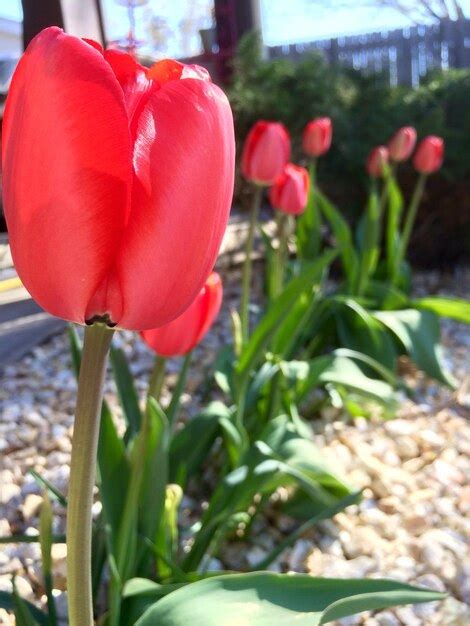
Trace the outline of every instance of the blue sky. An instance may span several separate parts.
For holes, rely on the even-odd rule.
[[[369,7],[358,0],[353,9],[341,8],[334,11],[330,8],[322,8],[307,0],[261,0],[264,40],[269,45],[273,45],[292,42],[312,40],[343,35],[404,27],[410,24],[405,17],[394,11]],[[112,0],[104,0],[105,9],[109,17],[111,38],[116,38],[126,33],[127,27],[126,12]],[[195,4],[189,0],[172,0],[168,2],[160,0],[150,0],[150,5],[156,13],[159,9],[168,15],[169,21],[177,21],[184,10],[185,5]],[[21,19],[21,7],[20,0],[1,0],[0,16]],[[470,15],[470,0],[461,0],[466,13]]]

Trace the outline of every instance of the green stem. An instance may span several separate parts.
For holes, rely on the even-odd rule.
[[[300,259],[314,259],[319,255],[321,246],[321,218],[320,209],[315,200],[316,180],[316,173],[317,159],[311,159],[309,166],[309,171],[310,185],[307,205],[304,212],[298,217],[296,225],[296,234],[297,254]]]
[[[278,212],[277,213],[276,217],[278,238],[278,247],[276,252],[276,256],[274,278],[272,282],[272,290],[271,297],[274,298],[279,295],[282,290],[284,279],[284,272],[286,260],[286,256],[288,232],[287,226],[288,222],[288,215]]]
[[[243,267],[242,282],[242,289],[240,313],[243,343],[245,344],[248,340],[249,334],[249,309],[252,273],[252,258],[254,238],[258,216],[262,193],[262,187],[256,186],[254,190],[252,204],[250,212],[250,217],[248,233],[245,248],[245,258]]]
[[[384,180],[383,179],[383,184],[379,202],[379,214],[380,218],[383,215],[388,197],[390,192],[389,187],[395,176],[396,170],[396,164],[392,163],[389,167]],[[375,181],[373,178],[373,184],[375,187]]]
[[[93,626],[93,615],[91,557],[92,517],[93,491],[95,481],[96,461],[100,421],[100,416],[108,352],[111,343],[113,332],[103,324],[94,324],[85,328],[84,343],[80,370],[72,447],[67,515],[67,554],[69,625],[74,626]]]
[[[309,192],[311,205],[309,208],[310,212],[310,218],[312,221],[312,228],[310,233],[311,241],[311,248],[312,254],[311,258],[315,258],[320,254],[321,242],[321,218],[320,211],[314,200],[314,191],[316,183],[317,158],[313,158],[310,162],[309,166],[310,184],[310,188]]]
[[[380,233],[381,212],[380,201],[377,196],[377,188],[374,180],[373,182],[371,192],[366,211],[363,237],[357,287],[355,295],[361,296],[366,292],[370,278],[373,274],[375,270],[379,253],[378,248]]]
[[[424,190],[427,178],[427,174],[420,174],[416,185],[413,194],[405,219],[404,225],[395,263],[395,270],[393,278],[395,280],[402,264],[405,259],[408,246],[412,231],[416,218],[418,209]]]
[[[157,355],[155,359],[154,365],[149,381],[148,391],[148,395],[152,396],[159,403],[162,390],[165,374],[166,362],[166,358],[161,356]]]
[[[185,355],[176,385],[172,395],[172,398],[167,410],[167,416],[170,428],[170,432],[173,431],[175,418],[180,405],[181,396],[185,386],[191,359],[192,353],[191,351]]]

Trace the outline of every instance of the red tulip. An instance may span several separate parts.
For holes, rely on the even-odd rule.
[[[304,168],[290,163],[285,166],[283,173],[278,178],[270,191],[270,200],[273,207],[288,214],[298,215],[304,212],[307,203],[310,181],[308,171]]]
[[[116,50],[104,51],[96,44],[66,34],[54,27],[42,31],[29,45],[16,70],[7,100],[3,132],[4,204],[14,261],[22,281],[38,303],[52,314],[77,322],[102,319],[125,328],[140,330],[165,324],[185,310],[195,297],[213,267],[228,218],[233,186],[234,158],[233,120],[228,102],[221,90],[210,82],[206,70],[168,60],[159,62],[147,71],[130,56]]]
[[[142,337],[149,347],[161,356],[168,357],[185,355],[193,349],[204,337],[217,317],[221,307],[223,292],[221,277],[214,271],[208,278],[205,284],[190,306],[177,318],[165,325],[154,329],[141,332]]]
[[[415,147],[417,135],[416,131],[413,127],[409,126],[400,128],[394,135],[388,144],[388,148],[391,160],[397,162],[401,162],[407,160],[411,155]]]
[[[383,176],[385,167],[388,163],[389,159],[389,152],[386,146],[378,146],[371,151],[367,160],[366,167],[368,174],[372,177],[379,177]]]
[[[273,184],[290,158],[290,137],[284,126],[280,123],[263,121],[256,122],[250,131],[245,142],[242,157],[242,172],[245,178],[260,185],[268,186]]]
[[[312,157],[318,157],[326,153],[329,149],[331,145],[333,128],[331,119],[328,117],[321,117],[315,119],[307,124],[303,133],[303,149],[305,153]]]
[[[422,140],[418,147],[413,160],[414,166],[417,171],[423,174],[430,174],[436,172],[442,166],[444,155],[444,142],[442,138],[435,136],[428,136]]]

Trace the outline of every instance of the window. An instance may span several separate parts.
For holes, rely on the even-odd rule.
[[[214,25],[214,0],[101,0],[106,37],[109,43],[125,48],[135,40],[139,54],[157,58],[162,57],[185,58],[200,55],[203,51],[202,39],[199,30],[211,29]]]

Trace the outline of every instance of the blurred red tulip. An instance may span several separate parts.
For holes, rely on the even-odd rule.
[[[367,160],[366,167],[368,174],[372,177],[379,177],[383,176],[385,167],[389,161],[389,152],[386,146],[378,146],[373,149],[369,155]]]
[[[149,347],[161,356],[168,357],[185,355],[193,349],[204,337],[217,317],[221,307],[223,292],[221,277],[214,271],[208,278],[204,286],[189,307],[177,318],[165,325],[158,328],[141,332],[142,337]]]
[[[444,142],[442,138],[435,136],[428,136],[422,140],[418,147],[413,160],[414,166],[417,171],[424,174],[430,174],[435,172],[441,168],[444,156]]]
[[[310,181],[308,171],[304,168],[290,163],[285,166],[284,170],[270,190],[270,201],[274,208],[289,214],[296,215],[303,213],[307,204]]]
[[[417,136],[416,130],[413,127],[409,126],[400,128],[394,135],[388,144],[389,155],[392,161],[399,162],[407,160],[411,155],[415,147]]]
[[[99,319],[130,329],[142,330],[167,323],[186,309],[199,291],[214,264],[229,215],[234,175],[234,135],[230,105],[221,90],[210,82],[206,70],[168,60],[159,62],[147,71],[130,56],[115,50],[103,51],[99,45],[63,33],[54,27],[42,31],[29,45],[15,72],[7,100],[3,131],[4,205],[12,251],[18,274],[31,294],[49,313],[80,323]]]
[[[308,123],[303,133],[303,149],[306,154],[313,157],[318,157],[326,153],[329,149],[331,145],[333,128],[331,119],[328,117],[320,117],[322,118],[317,118]]]
[[[290,156],[290,137],[285,127],[279,123],[260,120],[253,126],[248,135],[244,145],[242,157],[242,172],[245,178],[257,184],[267,186],[272,185],[281,173]]]

